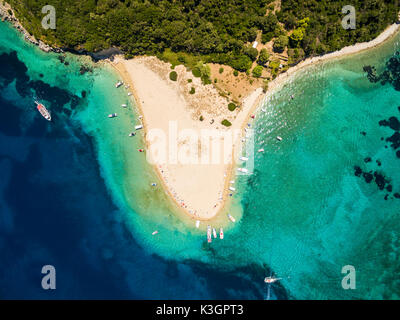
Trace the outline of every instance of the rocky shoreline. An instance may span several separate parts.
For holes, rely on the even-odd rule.
[[[31,43],[38,46],[42,51],[47,52],[56,52],[60,53],[64,51],[63,50],[58,48],[54,48],[46,44],[42,41],[41,40],[37,40],[34,36],[30,35],[28,31],[24,28],[15,16],[13,11],[10,5],[4,2],[0,2],[0,18],[4,23],[4,21],[8,21],[19,31],[24,35],[25,40],[26,40]]]

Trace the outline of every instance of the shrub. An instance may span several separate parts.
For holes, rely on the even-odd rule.
[[[226,119],[225,119],[221,121],[221,124],[227,127],[231,126],[232,125],[231,122]]]
[[[264,68],[260,65],[257,65],[252,71],[252,75],[257,78],[261,77],[263,69]]]
[[[258,50],[256,48],[250,47],[245,47],[244,49],[244,53],[253,61],[255,61],[258,55]]]
[[[170,72],[169,76],[170,80],[175,81],[177,81],[177,75],[176,71],[171,71],[173,72]]]
[[[234,76],[236,76],[236,78],[239,74],[240,73],[236,70],[233,71]]]
[[[192,71],[193,76],[197,77],[197,78],[201,77],[201,72],[198,68],[194,68]]]
[[[232,102],[228,104],[228,107],[229,111],[233,111],[238,107],[233,103]]]
[[[279,53],[283,52],[285,48],[288,44],[288,37],[283,35],[281,35],[274,41],[273,48],[275,52],[279,52]]]
[[[219,69],[219,73],[222,74],[224,70],[224,68],[220,67]]]
[[[192,79],[188,79],[188,81],[187,79],[188,83],[192,83]]]
[[[205,120],[203,119],[205,118],[201,115],[199,119],[201,121]]]
[[[193,87],[190,88],[192,89],[188,92],[191,94],[194,94],[195,92],[195,88]]]
[[[260,53],[257,63],[260,65],[266,65],[269,59],[270,55],[266,49],[264,47],[260,52]]]

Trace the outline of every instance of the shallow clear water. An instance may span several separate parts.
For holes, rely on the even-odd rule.
[[[162,190],[149,186],[158,178],[138,150],[143,144],[142,136],[127,137],[138,120],[133,100],[129,100],[125,88],[114,89],[117,76],[109,66],[92,64],[85,58],[67,54],[68,67],[61,63],[55,54],[45,54],[23,41],[18,33],[2,22],[0,28],[0,84],[2,117],[0,123],[0,167],[4,177],[0,182],[0,251],[1,257],[0,294],[8,298],[198,298],[265,299],[267,293],[262,279],[272,272],[284,279],[272,288],[272,298],[398,298],[400,284],[394,279],[398,269],[399,229],[397,222],[400,205],[400,199],[384,199],[385,192],[354,175],[354,166],[358,165],[365,170],[380,170],[391,178],[394,191],[400,192],[399,159],[381,138],[389,135],[392,130],[378,125],[379,121],[398,114],[399,94],[391,85],[371,84],[362,70],[363,65],[375,65],[380,72],[386,61],[398,49],[397,38],[376,49],[301,72],[282,89],[269,96],[265,105],[266,112],[259,111],[256,121],[256,150],[262,146],[266,152],[255,155],[254,175],[239,179],[239,189],[228,209],[242,211],[241,219],[226,229],[224,240],[207,245],[204,230],[195,230],[193,221],[177,211]],[[57,290],[53,293],[40,289],[41,267],[45,264],[54,264],[57,270]],[[357,290],[342,290],[342,266],[351,264],[357,269]],[[48,124],[35,110],[31,99],[35,95],[42,99],[52,112],[54,121]],[[89,65],[94,71],[80,75],[81,64]],[[226,223],[226,214],[221,214],[212,224]],[[114,120],[106,117],[113,111],[120,115]],[[277,134],[284,139],[281,143],[275,139]],[[367,155],[374,161],[363,163]],[[150,234],[155,230],[160,231],[156,237]],[[128,110],[119,106],[128,102]],[[378,169],[375,159],[383,163]]]

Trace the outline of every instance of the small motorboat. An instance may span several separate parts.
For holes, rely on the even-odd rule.
[[[262,148],[258,149],[259,154],[260,152],[264,152],[264,150],[265,149]]]
[[[139,152],[144,152],[144,149],[138,149]]]
[[[123,86],[123,82],[122,81],[118,81],[115,85],[116,88],[119,88],[122,84]]]
[[[282,141],[283,140],[282,137],[278,136],[275,138],[279,141]]]
[[[221,241],[224,237],[223,229],[221,226],[219,234],[220,236]]]
[[[214,239],[218,238],[217,237],[216,229],[214,228],[212,228],[212,232],[213,232]]]
[[[232,215],[228,213],[228,217],[234,224],[236,221],[236,220]]]
[[[230,186],[229,189],[231,191],[235,191],[236,189],[234,187]]]
[[[196,228],[199,228],[200,225],[200,221],[198,220],[196,220]]]
[[[132,137],[136,135],[136,133],[134,132],[132,132],[128,134],[130,135],[128,136]]]
[[[128,92],[128,96],[131,96],[133,94],[130,92]]]
[[[241,158],[240,156],[240,160],[243,161],[247,161],[250,159],[247,157],[242,156]]]
[[[143,125],[136,125],[135,128],[135,130],[139,130],[143,128]]]
[[[154,235],[158,234],[158,230],[154,230],[156,231],[152,232],[152,235]]]
[[[121,107],[126,108],[127,106],[127,104],[122,104]]]
[[[281,280],[281,278],[277,278],[270,276],[269,277],[265,277],[264,280],[265,283],[270,284],[271,284],[277,281]]]
[[[154,187],[158,185],[155,183],[151,183],[151,187],[152,186]]]
[[[211,226],[208,225],[207,228],[207,242],[210,243],[212,242],[211,233]]]
[[[238,168],[237,170],[240,172],[246,173],[249,171],[245,168]]]
[[[117,113],[113,113],[108,115],[109,118],[113,118],[117,117]]]

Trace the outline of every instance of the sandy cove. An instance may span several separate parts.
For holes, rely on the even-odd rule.
[[[234,139],[228,154],[224,154],[225,158],[231,158],[228,164],[221,160],[217,163],[191,163],[187,164],[177,163],[171,163],[168,154],[166,163],[158,163],[154,165],[166,191],[178,206],[195,219],[202,220],[209,220],[216,216],[225,206],[231,192],[228,187],[235,185],[229,182],[235,179],[234,167],[242,149],[242,140],[245,134],[244,129],[251,120],[250,116],[254,113],[264,97],[261,87],[257,89],[241,101],[241,107],[232,112],[227,109],[228,100],[220,95],[213,85],[202,85],[200,79],[196,78],[181,65],[174,68],[178,75],[178,81],[171,81],[168,74],[172,71],[169,64],[163,62],[154,57],[140,57],[128,60],[118,56],[111,64],[120,74],[125,83],[129,85],[139,111],[143,116],[143,123],[145,134],[147,156],[153,152],[152,148],[159,146],[162,139],[158,138],[149,139],[149,133],[153,132],[158,129],[165,133],[168,141],[172,122],[172,126],[177,125],[178,132],[185,129],[190,129],[199,134],[205,129],[213,129],[220,134],[231,132]],[[267,95],[277,90],[296,73],[303,68],[329,60],[360,52],[378,45],[389,39],[398,32],[400,25],[396,24],[390,26],[376,38],[372,41],[343,48],[339,51],[316,57],[306,59],[269,83]],[[212,158],[212,152],[219,149],[208,148],[201,141],[183,137],[177,137],[178,149],[186,151],[181,154],[192,154],[189,150],[193,150],[193,144],[196,143],[198,151],[196,156],[200,158],[203,153],[208,151]],[[228,119],[233,124],[228,129],[220,123],[224,119]],[[191,87],[195,88],[195,94],[189,94]]]

